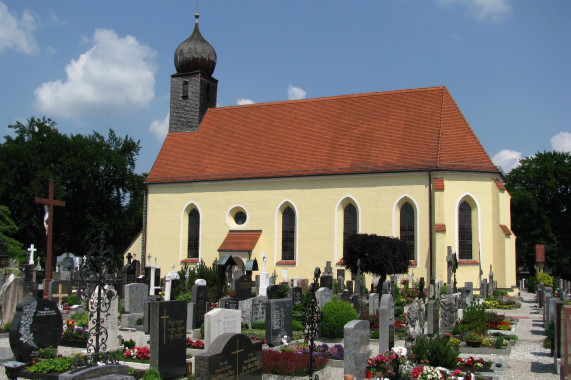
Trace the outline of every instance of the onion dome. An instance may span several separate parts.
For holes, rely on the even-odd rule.
[[[181,43],[175,51],[174,62],[177,73],[186,73],[196,71],[200,71],[211,76],[213,73],[215,68],[217,57],[216,53],[213,47],[204,39],[199,30],[198,20],[199,16],[197,12],[195,15],[196,21],[194,30],[191,36]]]

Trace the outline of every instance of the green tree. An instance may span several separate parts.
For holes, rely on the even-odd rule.
[[[551,268],[552,274],[571,280],[571,235],[569,231],[571,224],[570,208],[571,204],[571,153],[553,151],[540,153],[523,159],[518,167],[513,169],[507,176],[507,182],[506,186],[512,197],[511,209],[512,227],[517,237],[516,243],[518,267],[522,267],[534,274],[535,256],[535,244],[544,244],[546,252],[546,264]]]
[[[110,129],[106,138],[97,132],[87,135],[67,135],[59,133],[53,120],[44,118],[40,119],[32,117],[24,124],[19,122],[8,127],[14,130],[15,136],[5,136],[5,141],[0,146],[0,169],[3,174],[0,179],[0,199],[8,206],[19,229],[13,237],[24,244],[33,243],[39,248],[39,254],[45,256],[45,232],[43,224],[44,212],[43,206],[34,202],[35,197],[47,197],[49,179],[55,180],[55,198],[66,201],[66,207],[54,207],[53,255],[70,252],[83,256],[102,232],[117,255],[125,249],[140,230],[142,223],[142,207],[144,174],[135,174],[135,161],[140,149],[139,143],[128,137],[120,138]],[[123,258],[117,257],[118,262]]]
[[[3,205],[0,205],[0,254],[10,256],[22,263],[26,260],[26,254],[22,247],[22,243],[12,237],[12,236],[16,234],[19,229],[11,217],[9,208]]]
[[[355,273],[360,266],[361,273],[369,273],[381,276],[377,287],[377,291],[381,293],[383,283],[389,274],[402,274],[407,273],[409,264],[407,243],[400,239],[386,236],[380,236],[373,234],[355,234],[348,237],[344,245],[344,254],[343,258],[344,264],[351,272]]]

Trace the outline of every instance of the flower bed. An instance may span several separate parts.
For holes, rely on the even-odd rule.
[[[62,340],[67,341],[72,341],[83,342],[83,346],[72,346],[75,347],[85,347],[88,337],[88,328],[78,326],[74,320],[67,321],[64,329],[62,333]]]
[[[186,342],[186,346],[187,348],[198,349],[204,349],[204,345],[203,341],[196,339],[198,340],[194,341],[188,337],[187,336]]]
[[[146,347],[134,347],[130,349],[126,349],[123,355],[123,359],[126,361],[135,361],[139,362],[148,363],[150,358],[150,348]]]
[[[280,351],[269,349],[264,349],[262,352],[262,372],[265,374],[272,374],[290,376],[305,376],[309,363],[309,354],[285,351]],[[326,357],[315,357],[315,364],[316,370],[320,370],[324,368],[328,360]]]

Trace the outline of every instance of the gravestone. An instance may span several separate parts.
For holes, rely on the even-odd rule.
[[[244,306],[242,312],[244,323],[248,325],[249,328],[251,328],[253,322],[264,321],[266,320],[266,306],[267,298],[264,296],[258,296],[256,297],[250,298],[244,301]]]
[[[316,299],[317,299],[317,303],[319,308],[322,309],[324,305],[328,302],[331,302],[332,300],[333,293],[331,289],[324,287],[323,288],[319,288],[315,293]]]
[[[131,283],[124,286],[124,308],[126,313],[144,313],[145,307],[145,303],[148,297],[149,287],[147,284],[139,283]]]
[[[465,282],[465,287],[464,285],[465,293],[465,301],[467,306],[471,306],[473,302],[474,297],[473,292],[473,283],[471,282]]]
[[[561,330],[561,354],[560,369],[560,373],[567,378],[571,375],[571,306],[566,305],[562,307],[560,316]]]
[[[537,286],[537,299],[539,306],[539,308],[543,308],[544,304],[544,293],[545,287],[544,283],[539,283]]]
[[[337,279],[337,286],[338,284],[337,290],[338,294],[339,294],[343,293],[344,289],[344,277],[340,276]]]
[[[109,304],[109,310],[101,314],[102,320],[100,324],[101,328],[99,339],[100,344],[99,348],[100,352],[114,351],[123,346],[119,343],[118,334],[118,298],[114,288],[107,286],[101,290],[101,299],[99,299],[98,287],[96,287],[88,303],[89,312],[97,316],[97,309],[98,300],[103,305]],[[89,333],[88,342],[95,342],[96,329],[95,318],[88,318],[88,325]]]
[[[68,302],[68,298],[72,293],[72,282],[68,280],[56,280],[50,282],[49,287],[49,298],[55,302],[61,307]]]
[[[290,293],[292,301],[294,306],[302,304],[302,292],[301,287],[293,287],[290,289]]]
[[[258,380],[262,380],[262,342],[252,342],[250,338],[242,334],[225,333],[216,338],[208,351],[199,354],[195,356],[195,373],[196,379],[207,380],[226,380],[237,379]]]
[[[391,283],[387,281],[384,281],[382,287],[382,294],[391,294],[392,296],[391,289]]]
[[[204,331],[204,341],[205,349],[209,349],[213,341],[219,336],[225,333],[241,333],[241,310],[233,310],[217,308],[205,314]]]
[[[549,320],[551,297],[551,292],[547,290],[551,288],[546,288],[546,290],[544,300],[544,309],[543,311],[544,323],[546,326],[549,322]]]
[[[32,357],[40,349],[44,349],[50,347],[57,348],[61,338],[63,324],[62,317],[57,304],[51,300],[40,298],[30,298],[18,304],[16,310],[10,329],[9,339],[11,348],[14,355],[15,360],[26,363],[30,362]]]
[[[441,282],[439,280],[435,280],[434,286],[435,290],[435,298],[439,300],[441,291],[440,293]]]
[[[24,282],[21,278],[17,278],[14,274],[10,274],[7,280],[4,282],[0,291],[0,304],[2,308],[2,326],[11,321],[12,321],[16,312],[18,304],[24,301],[28,298],[28,293],[25,289]]]
[[[457,297],[454,295],[442,295],[440,302],[440,335],[449,334],[454,327],[456,323],[457,319]]]
[[[436,300],[430,300],[427,304],[427,335],[437,335],[439,332],[439,323],[440,325],[439,316],[439,302]]]
[[[374,315],[376,314],[379,307],[379,302],[380,298],[378,293],[370,293],[369,296],[369,315]]]
[[[424,335],[425,311],[424,302],[420,299],[416,299],[413,303],[408,309],[406,318],[407,322],[406,327],[405,345],[408,349],[412,346],[418,337]]]
[[[239,300],[237,297],[222,297],[220,300],[220,307],[225,309],[229,309],[238,310]]]
[[[302,288],[302,292],[304,292],[308,291],[309,285],[309,280],[305,278],[303,278],[298,281],[298,286]]]
[[[278,299],[282,297],[280,295],[281,285],[269,285],[267,288],[266,292],[267,294],[267,299]]]
[[[480,291],[480,298],[483,298],[484,300],[488,298],[488,286],[487,279],[483,279],[481,282]]]
[[[186,329],[189,330],[193,330],[195,329],[195,325],[196,309],[196,304],[191,302],[190,301],[187,305],[187,320]]]
[[[292,338],[292,313],[293,305],[291,299],[269,299],[266,304],[266,342],[269,346],[273,346],[282,344],[282,338],[285,336]]]
[[[353,320],[344,325],[344,375],[352,375],[360,379],[365,378],[365,371],[367,366],[367,362],[370,355],[369,343],[370,331],[370,323],[366,320]]]
[[[394,346],[395,327],[394,314],[394,304],[392,295],[388,294],[382,294],[379,311],[379,352],[384,353]]]
[[[149,334],[150,334],[150,304],[154,302],[158,302],[161,301],[160,296],[154,296],[149,295],[145,304],[144,319],[143,323],[144,327],[144,333],[148,335]]]
[[[561,358],[561,353],[562,329],[561,316],[564,304],[561,300],[555,300],[553,305],[554,315],[554,339],[552,345],[554,354],[554,358]]]
[[[352,280],[348,280],[345,282],[345,286],[348,294],[352,295],[353,293],[353,282]]]
[[[233,280],[234,284],[234,290],[236,291],[236,295],[239,300],[245,300],[251,297],[252,293],[252,282],[250,278],[246,275],[241,275]]]
[[[207,298],[207,285],[199,285],[195,284],[192,288],[192,295],[191,302],[195,304],[194,321],[194,326],[193,328],[197,329],[201,327],[204,322],[204,314],[208,311],[206,310]]]
[[[159,371],[163,379],[167,379],[184,377],[186,372],[186,337],[187,305],[186,301],[159,301],[150,304],[150,318],[151,322],[150,337],[150,345],[151,349],[150,358],[150,367]]]
[[[169,272],[165,278],[165,283],[164,300],[167,301],[176,299],[178,292],[178,288],[180,279],[180,275],[174,270],[175,266],[173,264],[173,268],[171,272]]]

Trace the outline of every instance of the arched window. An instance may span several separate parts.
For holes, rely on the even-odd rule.
[[[188,250],[187,257],[199,259],[199,243],[200,221],[200,215],[197,209],[195,208],[189,212],[188,231]]]
[[[189,83],[188,81],[184,81],[182,85],[182,98],[188,98],[189,94]]]
[[[412,206],[408,201],[401,206],[400,211],[400,239],[406,242],[408,246],[409,250],[409,260],[415,260],[415,251],[414,249],[415,245],[414,210]]]
[[[293,209],[288,206],[283,210],[282,215],[282,261],[291,261],[295,260],[295,213]]]
[[[460,205],[458,211],[458,240],[459,260],[472,260],[472,208],[467,201],[463,201]]]
[[[350,203],[344,208],[344,215],[343,238],[343,243],[345,243],[346,239],[353,234],[357,233],[357,212],[355,206]]]

